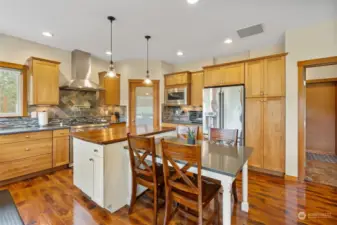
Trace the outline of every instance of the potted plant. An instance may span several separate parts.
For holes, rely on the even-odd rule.
[[[188,144],[190,144],[194,145],[196,142],[196,135],[194,130],[189,128],[188,129],[188,139],[187,137]]]

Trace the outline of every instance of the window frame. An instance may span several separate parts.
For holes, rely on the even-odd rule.
[[[29,68],[25,65],[17,64],[8,62],[4,62],[0,61],[0,66],[1,68],[10,69],[15,69],[21,71],[21,74],[19,80],[19,84],[17,88],[19,89],[19,97],[18,99],[20,100],[19,105],[19,113],[10,113],[6,114],[4,113],[0,113],[0,118],[13,117],[21,117],[28,116],[28,112],[27,107],[28,109],[27,94],[27,68]]]

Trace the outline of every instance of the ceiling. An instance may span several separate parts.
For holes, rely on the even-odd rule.
[[[0,33],[6,34],[67,50],[79,49],[90,52],[94,55],[104,59],[110,59],[104,52],[110,48],[109,42],[110,28],[109,21],[105,18],[109,15],[115,16],[116,20],[113,26],[113,60],[142,58],[146,57],[146,43],[144,35],[148,34],[153,37],[150,41],[150,58],[163,60],[172,63],[180,63],[217,56],[223,56],[276,44],[284,43],[284,32],[289,29],[305,26],[334,18],[337,14],[337,0],[331,0],[200,0],[196,5],[190,5],[184,0],[35,0],[31,1],[21,0],[1,0],[0,15]],[[265,33],[243,39],[238,38],[236,30],[260,23],[264,23]],[[48,38],[41,35],[42,31],[51,31],[55,37]],[[234,43],[227,45],[222,42],[228,37],[232,38]],[[184,57],[177,57],[176,52],[181,49],[184,53]]]

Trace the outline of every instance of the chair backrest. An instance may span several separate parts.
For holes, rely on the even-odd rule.
[[[177,133],[177,137],[179,138],[186,139],[188,138],[188,129],[189,129],[193,131],[195,135],[196,140],[198,135],[199,129],[199,127],[197,126],[192,126],[178,125],[176,128]]]
[[[165,186],[166,190],[172,190],[172,188],[182,191],[197,195],[198,197],[198,206],[202,208],[202,191],[201,168],[201,146],[197,145],[184,145],[168,141],[161,139],[162,150],[162,154],[164,173]],[[195,165],[197,166],[197,179],[196,183],[194,178],[192,173],[191,173],[186,170]],[[187,163],[181,168],[177,165],[176,160],[183,161]],[[170,173],[169,166],[169,162],[174,169],[175,173]]]
[[[209,139],[211,141],[223,141],[227,144],[233,146],[237,146],[238,130],[239,129],[224,129],[214,128],[210,128]]]
[[[156,170],[156,162],[155,158],[156,156],[155,145],[155,141],[154,137],[134,136],[133,136],[129,134],[127,136],[128,138],[129,152],[132,174],[136,176],[141,174],[152,178],[155,184],[157,182],[156,175],[157,171]],[[150,165],[146,159],[146,157],[150,155],[152,156],[151,164]]]

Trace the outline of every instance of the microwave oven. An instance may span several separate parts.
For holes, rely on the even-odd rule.
[[[168,105],[188,105],[188,87],[186,86],[187,87],[171,88],[166,88],[165,91],[165,104]]]

